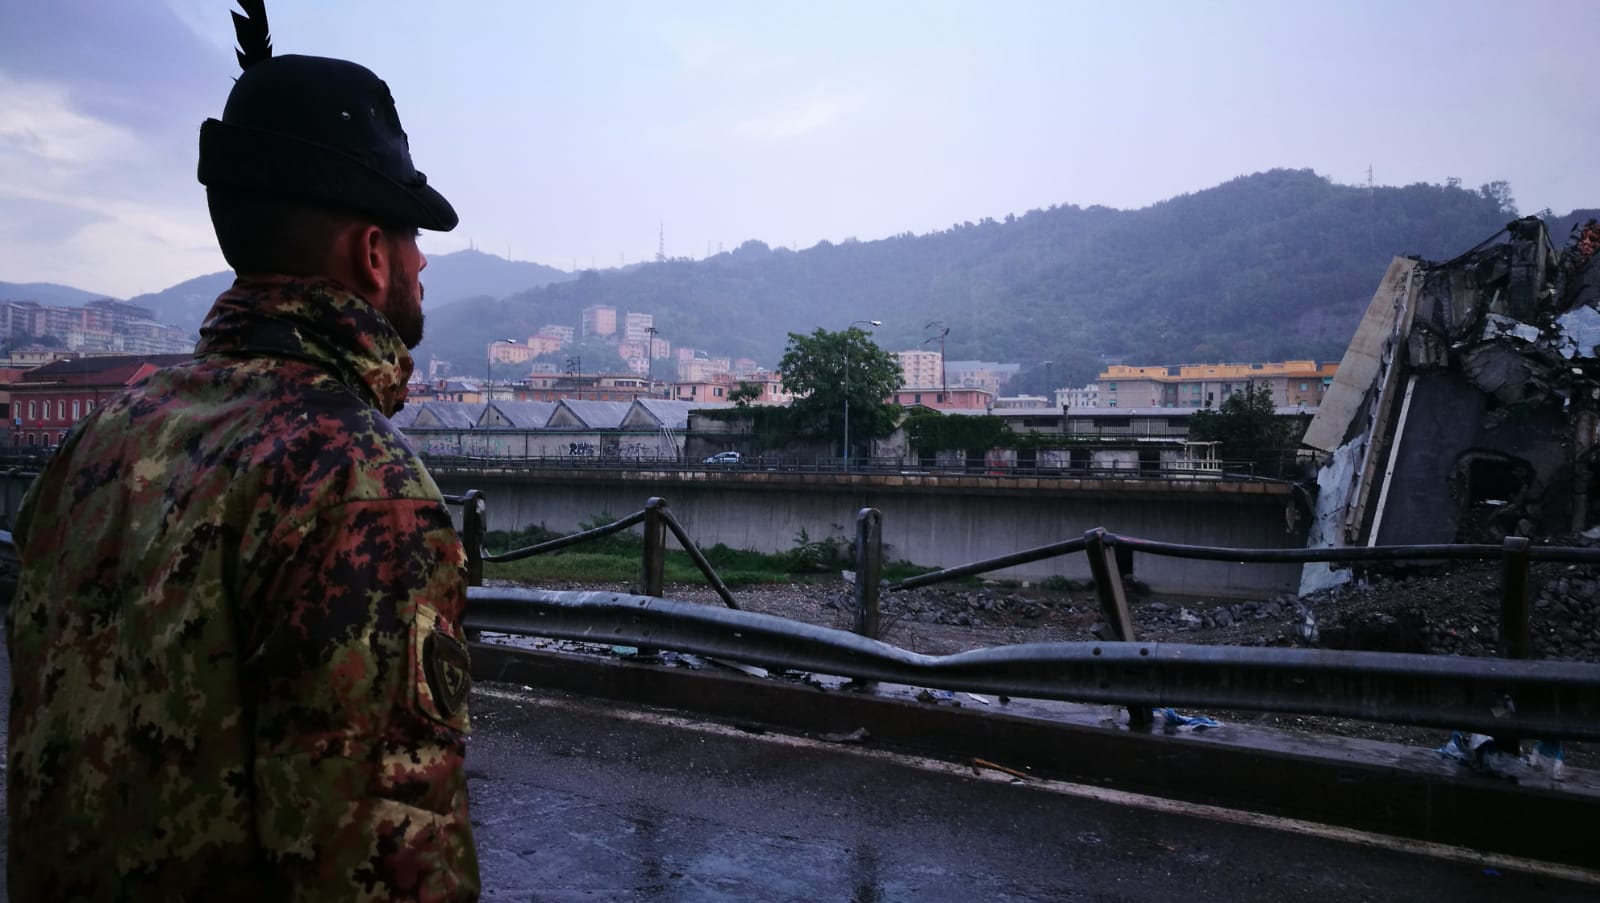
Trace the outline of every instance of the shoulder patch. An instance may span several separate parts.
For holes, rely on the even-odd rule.
[[[469,658],[465,644],[449,635],[436,629],[430,632],[424,641],[423,652],[424,671],[430,692],[442,716],[448,720],[460,712],[468,697],[471,683]]]

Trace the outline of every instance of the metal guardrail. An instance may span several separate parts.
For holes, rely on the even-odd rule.
[[[1600,548],[1532,547],[1526,538],[1508,537],[1502,545],[1432,545],[1314,549],[1244,549],[1165,543],[1092,529],[1080,537],[882,585],[882,514],[868,507],[857,514],[854,635],[783,621],[730,624],[698,618],[703,607],[648,602],[661,595],[658,561],[665,551],[647,525],[641,597],[540,593],[506,596],[473,590],[469,626],[574,639],[592,639],[736,657],[782,667],[819,670],[864,680],[924,680],[950,672],[977,683],[942,687],[1126,704],[1132,727],[1151,726],[1151,706],[1182,704],[1329,715],[1497,732],[1503,748],[1515,748],[1521,731],[1549,737],[1600,737],[1600,729],[1571,722],[1600,715],[1600,666],[1561,662],[1519,663],[1532,655],[1528,577],[1530,560],[1600,563]],[[1500,660],[1341,651],[1139,644],[1121,577],[1132,572],[1134,552],[1203,560],[1274,563],[1500,559],[1504,564]],[[871,647],[873,666],[863,666],[857,638],[875,644],[881,627],[880,595],[958,579],[1021,564],[1081,552],[1086,554],[1112,642],[1101,644],[1054,644],[1044,657],[1016,659],[995,649],[945,658],[965,663],[958,669],[881,644]],[[1173,662],[1135,668],[1137,679],[1089,686],[1077,669],[1084,654],[1107,661],[1140,661],[1161,650],[1172,650]],[[664,500],[652,498],[644,510],[607,527],[544,544],[552,548],[644,522],[653,510],[669,518]],[[534,604],[538,617],[528,618],[502,605],[508,597]],[[1198,675],[1178,665],[1206,661],[1217,667]],[[1530,714],[1528,699],[1549,702],[1542,714]],[[703,571],[723,591],[713,569],[697,556]],[[477,617],[492,604],[496,627]],[[759,642],[759,656],[752,656],[744,641]],[[1540,674],[1559,678],[1556,684],[1540,683]],[[621,606],[603,599],[635,599]],[[675,525],[680,543],[693,546]],[[1582,701],[1575,710],[1565,699]],[[626,610],[632,620],[616,620]]]
[[[1122,642],[1025,644],[984,649],[944,656],[921,655],[856,634],[760,614],[638,595],[471,587],[466,623],[470,630],[669,649],[763,665],[853,678],[1033,698],[1127,705],[1134,709],[1173,706],[1240,709],[1341,717],[1498,734],[1600,740],[1600,665],[1569,662],[1535,662],[1387,653]]]

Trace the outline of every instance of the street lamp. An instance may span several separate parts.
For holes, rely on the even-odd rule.
[[[881,320],[857,320],[851,322],[844,335],[844,377],[843,381],[844,393],[844,439],[843,454],[845,470],[849,468],[850,447],[849,442],[849,412],[850,370],[849,361],[850,339],[848,334],[858,324],[867,324],[873,327],[882,326]]]
[[[653,326],[646,327],[647,339],[647,347],[646,351],[647,363],[647,378],[648,386],[647,393],[650,397],[654,397],[653,371],[654,346],[655,338],[659,330]]]
[[[1051,376],[1051,368],[1054,361],[1046,360],[1042,362],[1045,369],[1047,398],[1048,406],[1054,406],[1054,395]]]

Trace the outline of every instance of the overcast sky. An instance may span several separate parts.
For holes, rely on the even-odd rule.
[[[436,254],[466,247],[570,269],[651,259],[663,222],[667,255],[698,257],[752,238],[798,248],[853,236],[865,240],[1063,203],[1135,208],[1271,167],[1310,168],[1341,183],[1399,185],[1458,177],[1468,186],[1507,179],[1523,212],[1600,206],[1600,112],[1593,85],[1600,2],[1144,2],[805,2],[532,2],[528,0],[266,0],[276,51],[352,58],[389,81],[418,166],[458,209],[462,223],[452,234],[425,234],[423,248]],[[221,268],[194,173],[199,122],[219,113],[237,68],[226,0],[5,0],[0,3],[0,282],[51,281],[126,298]]]

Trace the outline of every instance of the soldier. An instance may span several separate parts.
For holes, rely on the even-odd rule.
[[[236,14],[243,69],[220,117],[201,127],[199,168],[220,247],[239,277],[208,314],[195,355],[99,407],[70,436],[33,485],[18,515],[15,533],[23,574],[6,625],[13,675],[8,759],[9,885],[12,900],[466,900],[478,897],[478,869],[468,818],[464,769],[468,673],[463,631],[464,553],[438,488],[387,418],[402,405],[422,324],[418,229],[450,230],[458,221],[453,208],[415,169],[389,90],[373,72],[347,61],[272,54],[259,0],[240,0],[248,16]]]

